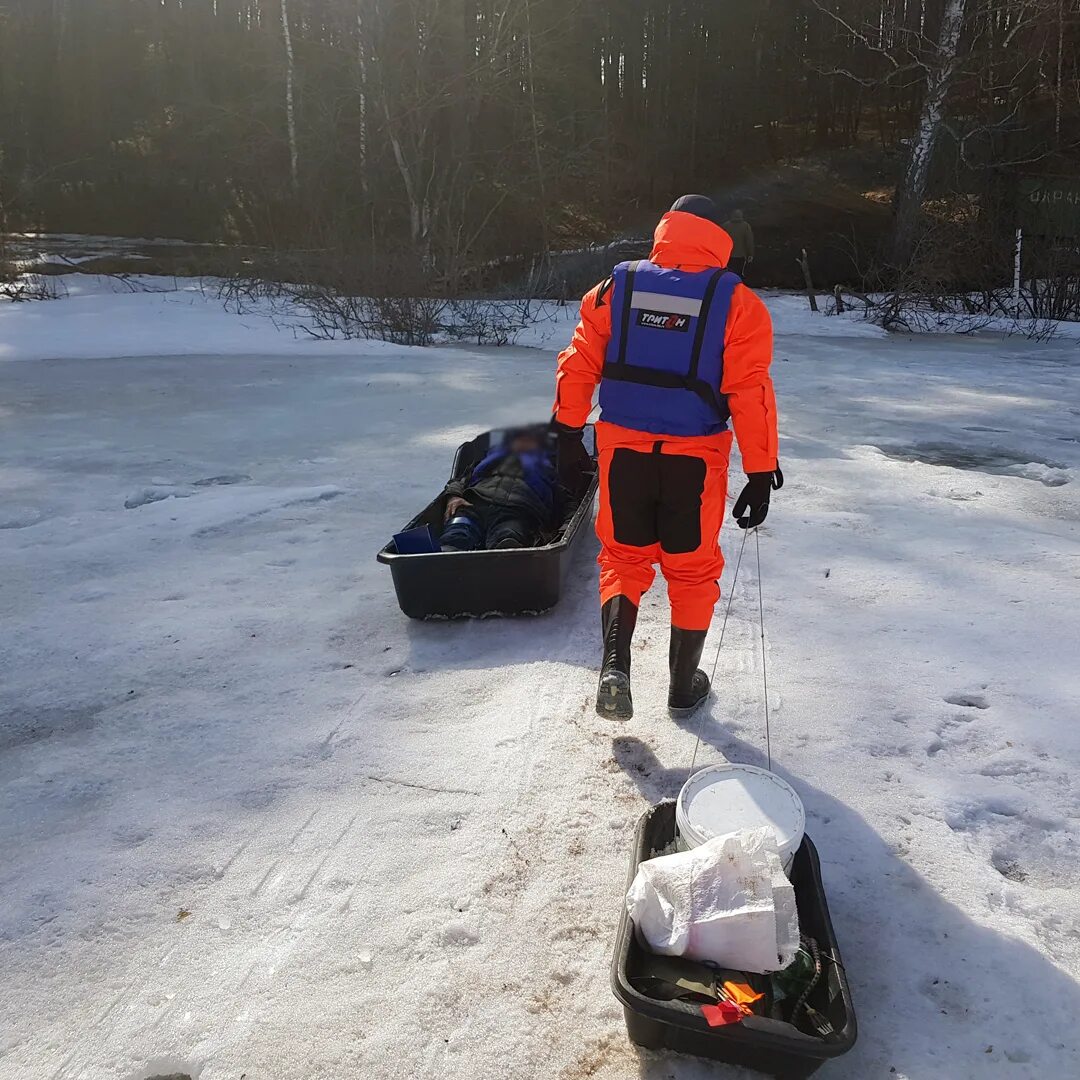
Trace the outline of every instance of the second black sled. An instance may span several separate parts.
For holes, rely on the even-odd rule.
[[[672,1051],[748,1068],[785,1080],[804,1080],[828,1061],[849,1051],[857,1040],[857,1023],[848,983],[824,892],[817,852],[809,836],[805,836],[789,875],[795,890],[801,928],[818,942],[823,960],[823,975],[808,1002],[829,1021],[832,1031],[828,1037],[815,1037],[785,1022],[757,1016],[726,1026],[711,1028],[696,1003],[650,997],[634,984],[649,973],[652,954],[641,943],[624,905],[618,930],[611,974],[613,992],[623,1006],[628,1035],[634,1043],[653,1050]],[[676,836],[675,803],[671,800],[648,809],[639,821],[627,884],[631,883],[641,862],[665,851]]]

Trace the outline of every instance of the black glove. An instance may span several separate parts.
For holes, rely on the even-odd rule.
[[[551,433],[555,441],[557,469],[560,483],[575,498],[585,489],[594,470],[593,461],[583,443],[583,428],[574,428],[552,419],[550,426]]]
[[[754,528],[764,522],[768,514],[771,491],[780,489],[785,481],[779,465],[775,471],[750,473],[746,484],[735,503],[732,513],[741,529]]]

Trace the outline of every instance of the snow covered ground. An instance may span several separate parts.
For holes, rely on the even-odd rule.
[[[555,347],[569,332],[561,313],[544,349],[408,349],[362,342],[308,343],[257,318],[229,316],[193,293],[107,296],[92,292],[66,301],[0,308],[0,1070],[2,1080],[132,1080],[178,1072],[200,1080],[433,1077],[687,1080],[744,1074],[633,1048],[607,980],[634,823],[647,804],[677,792],[690,763],[695,735],[665,717],[666,609],[661,587],[646,600],[635,647],[635,720],[619,727],[592,714],[598,632],[591,545],[559,609],[537,620],[418,624],[403,618],[375,551],[443,482],[455,444],[478,430],[547,412]],[[821,1074],[849,1080],[1080,1076],[1080,679],[1076,665],[1080,591],[1080,357],[1076,343],[978,337],[885,338],[868,325],[804,316],[796,298],[774,297],[785,486],[761,535],[775,766],[805,798],[859,1015],[859,1046]],[[699,760],[764,761],[753,559],[744,563]]]

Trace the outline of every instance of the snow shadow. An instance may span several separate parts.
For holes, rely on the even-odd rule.
[[[955,1080],[988,1076],[1005,1067],[1015,1077],[1062,1075],[1060,1064],[1069,1055],[1080,1069],[1080,1051],[1076,1050],[1075,1019],[1080,1013],[1080,986],[1031,944],[979,924],[942,895],[892,848],[858,812],[775,763],[772,770],[790,782],[805,802],[808,828],[820,852],[831,914],[851,984],[860,1031],[859,1043],[849,1055],[827,1066],[830,1077],[864,1080],[871,1076],[899,1075],[913,1080],[946,1075]],[[625,734],[612,740],[615,759],[650,803],[676,796],[690,769],[666,766],[642,740]],[[706,719],[703,741],[729,760],[767,767],[763,751],[735,737],[711,716]],[[686,1059],[640,1051],[640,1075],[650,1080],[712,1075]],[[1006,887],[997,901],[1008,910],[1020,902]],[[681,725],[696,735],[694,719]]]

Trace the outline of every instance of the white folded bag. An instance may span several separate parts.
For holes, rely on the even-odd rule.
[[[626,899],[629,914],[650,949],[659,954],[680,956],[740,971],[770,973],[790,965],[799,947],[799,927],[794,892],[782,866],[774,831],[768,826],[721,835],[693,849],[641,862]]]

